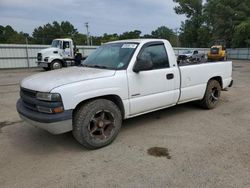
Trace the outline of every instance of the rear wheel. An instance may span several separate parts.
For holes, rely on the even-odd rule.
[[[55,61],[51,62],[50,67],[51,70],[60,69],[62,68],[62,63],[58,60],[53,60]]]
[[[208,109],[212,109],[216,107],[219,101],[221,93],[221,87],[218,81],[216,80],[210,80],[207,85],[206,91],[204,97],[200,102],[200,104],[203,108]]]
[[[73,134],[77,141],[87,148],[91,149],[95,149],[103,147],[111,143],[115,139],[118,134],[121,127],[122,122],[122,118],[121,113],[118,107],[111,101],[104,99],[99,99],[90,101],[81,106],[76,112],[74,116],[73,125]]]

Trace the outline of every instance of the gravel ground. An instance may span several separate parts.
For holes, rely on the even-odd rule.
[[[38,69],[22,70],[0,70],[0,77],[0,187],[23,187],[27,188],[46,187],[173,187],[226,187],[250,187],[250,83],[250,61],[234,61],[234,87],[222,93],[222,99],[218,107],[213,110],[203,110],[191,103],[178,106],[148,114],[125,121],[121,131],[117,138],[110,146],[94,151],[87,150],[75,141],[70,133],[55,136],[22,122],[16,113],[15,104],[19,96],[19,88],[18,83],[23,77],[42,71]]]

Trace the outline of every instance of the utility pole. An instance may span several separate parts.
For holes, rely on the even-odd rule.
[[[87,45],[89,46],[90,45],[89,34],[90,34],[89,31],[89,23],[87,22],[86,21],[85,25],[87,32]]]

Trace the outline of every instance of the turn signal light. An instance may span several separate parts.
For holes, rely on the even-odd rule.
[[[54,108],[53,111],[55,113],[60,113],[64,111],[63,107],[56,107],[58,108]]]

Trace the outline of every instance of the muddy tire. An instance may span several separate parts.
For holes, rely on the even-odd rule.
[[[104,99],[96,99],[98,100],[93,100],[86,103],[81,106],[75,113],[73,119],[73,135],[77,141],[85,147],[89,149],[95,149],[103,147],[108,145],[115,139],[119,132],[121,127],[122,121],[122,117],[120,109],[111,101]]]
[[[52,62],[51,61],[50,68],[51,70],[60,69],[62,68],[62,64],[61,61],[55,60]]]
[[[221,87],[218,81],[214,80],[210,80],[207,85],[206,91],[204,97],[199,103],[203,108],[208,109],[212,109],[216,107],[219,101],[221,93]]]

